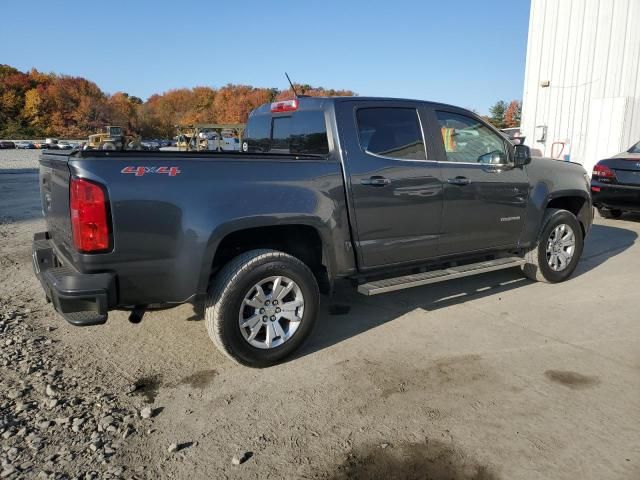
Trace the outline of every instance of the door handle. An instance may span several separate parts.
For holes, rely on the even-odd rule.
[[[457,177],[448,179],[447,181],[449,184],[462,186],[471,184],[471,180],[465,177],[461,177],[459,176]]]
[[[391,183],[391,180],[387,178],[379,176],[374,176],[367,179],[363,179],[359,182],[363,185],[370,186],[383,186],[387,185]]]

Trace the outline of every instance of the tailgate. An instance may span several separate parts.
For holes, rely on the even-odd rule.
[[[69,251],[73,245],[69,205],[69,191],[70,171],[68,166],[69,154],[48,152],[42,154],[40,158],[40,169],[39,174],[42,209],[49,234],[55,245]]]

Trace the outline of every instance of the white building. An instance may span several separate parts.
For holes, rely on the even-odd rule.
[[[526,144],[539,154],[582,163],[589,172],[598,160],[627,149],[640,139],[640,0],[531,0],[531,7],[522,115],[522,134],[526,136]]]

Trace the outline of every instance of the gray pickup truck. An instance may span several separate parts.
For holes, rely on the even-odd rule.
[[[264,105],[251,113],[241,152],[130,152],[102,151],[46,152],[40,158],[40,185],[47,230],[34,236],[33,265],[49,300],[64,318],[76,326],[105,324],[110,309],[130,309],[132,321],[139,320],[147,307],[188,302],[205,304],[205,324],[214,343],[231,358],[245,365],[260,367],[276,363],[297,349],[312,330],[318,313],[320,292],[330,294],[337,279],[349,279],[362,295],[373,295],[516,266],[532,279],[550,282],[565,281],[577,266],[593,217],[588,175],[579,164],[531,157],[527,146],[514,146],[498,131],[471,112],[452,106],[420,101],[358,97],[304,98]]]

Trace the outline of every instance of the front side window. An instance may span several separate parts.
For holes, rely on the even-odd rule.
[[[374,108],[362,108],[357,111],[357,119],[359,140],[361,148],[368,153],[397,159],[414,160],[426,160],[426,152],[422,132],[416,108],[376,107]]]
[[[508,164],[508,157],[504,139],[494,132],[481,122],[471,117],[450,112],[438,111],[437,116],[447,160],[451,162],[477,163],[484,164]]]

